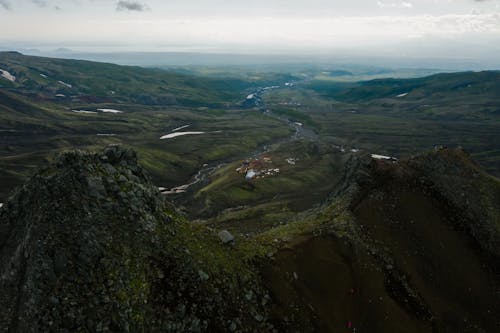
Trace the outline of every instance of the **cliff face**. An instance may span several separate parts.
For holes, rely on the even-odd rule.
[[[51,167],[36,174],[0,211],[0,310],[0,331],[11,332],[84,331],[92,332],[107,331],[191,331],[236,329],[255,330],[266,325],[264,315],[260,310],[260,294],[255,281],[239,282],[245,270],[236,273],[216,271],[209,259],[196,253],[196,248],[211,248],[223,258],[232,254],[204,231],[192,230],[179,218],[172,215],[160,195],[139,166],[134,152],[113,147],[100,154],[74,152],[61,155]],[[252,292],[252,298],[245,300],[245,292]]]

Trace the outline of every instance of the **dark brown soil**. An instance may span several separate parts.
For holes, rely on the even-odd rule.
[[[315,332],[425,333],[500,332],[500,263],[498,259],[483,251],[476,240],[464,230],[458,230],[453,222],[455,212],[424,189],[414,185],[408,186],[386,175],[380,185],[367,190],[352,210],[357,223],[362,231],[357,240],[340,239],[333,235],[310,236],[302,238],[279,252],[273,261],[264,268],[264,277],[275,301],[272,312],[280,331]]]
[[[405,275],[412,289],[417,291],[433,315],[433,322],[437,332],[500,332],[500,320],[497,315],[500,310],[500,297],[498,287],[499,279],[495,272],[498,272],[498,259],[491,258],[480,250],[475,240],[464,231],[454,229],[452,221],[453,213],[432,197],[417,190],[410,190],[399,185],[389,186],[383,190],[373,193],[360,203],[355,212],[358,221],[365,229],[370,238],[375,239],[383,246],[394,261],[394,266]]]
[[[273,264],[268,266],[265,275],[274,298],[278,303],[272,311],[282,331],[295,330],[299,332],[409,332],[431,332],[430,323],[420,321],[409,314],[390,296],[385,286],[385,275],[370,255],[362,252],[357,253],[348,243],[332,236],[324,236],[304,240],[292,249],[283,251],[277,256]],[[282,315],[287,312],[294,313],[295,317],[286,321]]]

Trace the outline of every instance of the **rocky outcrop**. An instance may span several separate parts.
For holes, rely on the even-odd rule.
[[[258,280],[248,278],[244,269],[237,268],[238,272],[216,268],[224,265],[214,260],[232,260],[237,254],[236,250],[222,245],[216,235],[211,235],[204,229],[191,229],[169,209],[140,166],[133,151],[112,147],[99,154],[76,152],[64,153],[48,168],[39,172],[23,187],[18,190],[0,212],[0,332],[140,332],[151,331],[172,332],[237,330],[242,331],[264,331],[269,329],[262,303],[264,293],[259,289]],[[216,259],[209,257],[213,253],[219,253]],[[248,300],[244,295],[249,292],[253,295]]]

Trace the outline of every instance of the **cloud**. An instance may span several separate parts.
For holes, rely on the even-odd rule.
[[[377,1],[377,3],[378,7],[383,8],[402,8],[409,9],[413,8],[413,4],[409,2],[405,1],[397,2],[389,2]]]
[[[31,0],[32,2],[33,3],[40,7],[45,7],[47,6],[47,2],[44,0]]]
[[[9,1],[7,0],[0,0],[0,8],[7,9],[5,10],[9,10],[11,9],[11,5]]]
[[[124,0],[126,1],[118,1],[116,9],[119,11],[135,11],[142,12],[147,10],[150,8],[146,5],[138,2],[132,1],[128,1]]]

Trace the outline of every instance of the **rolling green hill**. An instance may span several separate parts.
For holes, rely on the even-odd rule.
[[[256,86],[276,84],[289,77],[270,73],[265,76],[246,80],[229,78],[212,78],[189,75],[163,70],[81,61],[32,57],[13,52],[1,52],[0,57],[0,68],[15,76],[14,82],[0,76],[0,180],[3,185],[0,189],[0,203],[4,200],[10,191],[30,175],[37,166],[45,164],[56,153],[66,149],[77,148],[94,149],[112,144],[129,145],[139,151],[140,158],[159,186],[172,187],[186,182],[205,164],[215,164],[221,161],[244,155],[264,144],[288,136],[290,131],[287,125],[256,112],[243,110],[240,105]],[[203,140],[193,137],[181,137],[174,140],[160,140],[160,137],[181,126],[189,126],[190,130],[207,132]],[[97,109],[117,109],[122,113],[104,113]]]
[[[493,101],[500,90],[500,71],[485,71],[483,72],[443,73],[421,78],[409,79],[382,79],[353,83],[342,83],[326,81],[313,81],[308,84],[308,88],[312,89],[326,96],[331,97],[343,102],[360,103],[381,99],[398,97],[413,100],[425,100],[433,102],[439,101],[444,102],[448,99],[455,99],[461,101],[479,101],[484,102]]]
[[[129,66],[120,66],[111,64],[77,60],[58,59],[28,56],[13,52],[0,52],[0,68],[7,71],[16,77],[15,83],[0,79],[0,86],[13,89],[19,93],[34,96],[43,100],[66,102],[91,99],[95,101],[108,102],[124,101],[149,105],[219,106],[240,102],[244,95],[243,90],[256,86],[256,82],[250,82],[239,79],[232,79],[198,78],[194,81],[191,76],[170,71]],[[59,97],[55,95],[65,95]]]
[[[293,89],[277,91],[266,96],[266,103],[273,109],[287,108],[289,114],[302,113],[316,128],[322,139],[340,147],[359,149],[402,157],[408,157],[421,151],[431,149],[435,146],[463,147],[490,172],[496,175],[500,175],[500,102],[499,98],[500,86],[500,72],[495,71],[438,74],[418,79],[384,79],[353,83],[332,82],[328,80],[305,82]]]

